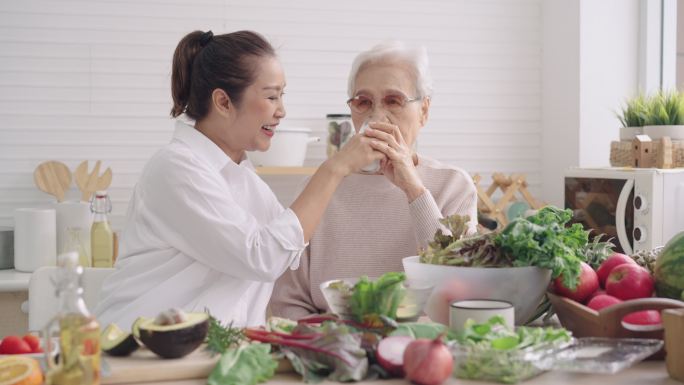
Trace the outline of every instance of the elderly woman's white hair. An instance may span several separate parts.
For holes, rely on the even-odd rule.
[[[414,71],[417,96],[422,97],[428,97],[432,95],[432,79],[429,72],[429,61],[426,49],[423,46],[414,48],[408,47],[403,43],[398,41],[388,41],[379,44],[366,51],[362,52],[354,59],[348,81],[348,93],[349,97],[353,97],[354,85],[359,70],[363,67],[371,64],[392,62],[397,60],[410,65]]]

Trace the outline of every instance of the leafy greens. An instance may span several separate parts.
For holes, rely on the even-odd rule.
[[[483,323],[476,323],[472,320],[468,320],[464,326],[464,330],[455,336],[457,344],[452,347],[456,365],[455,372],[457,377],[469,379],[490,380],[506,383],[515,383],[535,375],[541,372],[533,363],[540,360],[553,350],[563,346],[571,341],[571,333],[564,329],[532,327],[519,327],[514,331],[507,328],[502,317],[496,316]]]
[[[561,276],[565,285],[574,290],[579,279],[580,263],[588,259],[594,264],[599,263],[613,251],[611,242],[589,241],[589,231],[584,230],[581,224],[576,223],[568,226],[568,222],[572,219],[572,211],[568,209],[564,210],[551,206],[546,206],[527,218],[517,218],[512,221],[499,232],[466,237],[463,223],[468,221],[468,217],[451,216],[441,222],[451,231],[451,235],[446,235],[439,229],[433,241],[429,243],[428,248],[420,253],[420,261],[425,263],[472,267],[496,267],[535,266],[551,270],[553,279]]]

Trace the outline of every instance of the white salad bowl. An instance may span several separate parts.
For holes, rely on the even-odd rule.
[[[551,276],[551,270],[534,267],[509,267],[495,268],[462,267],[421,263],[418,256],[410,256],[402,260],[408,284],[420,287],[426,285],[434,285],[433,291],[427,300],[425,307],[425,313],[433,321],[448,325],[450,304],[454,301],[461,300],[500,300],[512,303],[515,310],[515,324],[520,325],[529,320],[542,300],[550,282]]]
[[[424,307],[431,293],[433,288],[431,284],[411,285],[404,283],[405,294],[397,309],[397,321],[416,321],[423,313]],[[331,312],[336,315],[344,319],[352,319],[349,303],[349,299],[352,291],[346,292],[330,286],[331,284],[342,281],[349,287],[353,288],[359,278],[344,278],[329,280],[321,283],[320,288]]]

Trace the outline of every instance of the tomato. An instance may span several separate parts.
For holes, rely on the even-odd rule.
[[[30,347],[32,352],[35,353],[39,352],[40,348],[40,340],[37,336],[29,334],[28,334],[23,337],[23,339]]]
[[[24,354],[32,352],[30,345],[19,336],[6,336],[0,344],[0,354]]]

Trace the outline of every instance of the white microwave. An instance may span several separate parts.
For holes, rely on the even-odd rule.
[[[663,245],[676,234],[684,229],[684,169],[618,168],[570,168],[565,173],[565,208],[573,209],[572,223],[581,223],[587,230],[592,229],[592,236],[602,233],[612,237],[617,251],[629,254],[642,250],[649,250]]]

